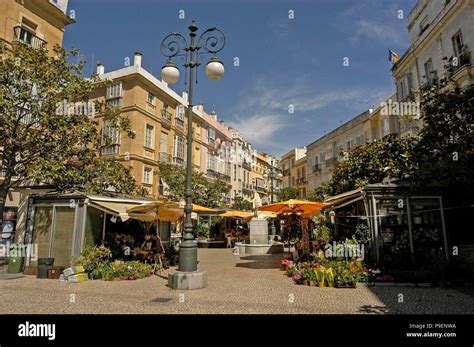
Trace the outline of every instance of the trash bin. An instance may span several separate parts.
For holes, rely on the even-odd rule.
[[[54,265],[54,258],[38,258],[38,265],[37,274],[37,278],[48,278],[48,269]]]
[[[24,257],[9,257],[8,260],[8,265],[7,272],[10,273],[21,273],[23,269],[24,259]]]

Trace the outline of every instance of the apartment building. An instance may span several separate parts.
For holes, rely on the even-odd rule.
[[[26,0],[22,1],[8,0],[0,1],[0,45],[4,45],[8,49],[14,49],[15,45],[20,44],[26,44],[34,48],[46,48],[51,54],[55,44],[62,46],[64,32],[67,25],[74,23],[74,20],[67,15],[68,0]],[[0,231],[2,231],[2,238],[0,238],[0,243],[10,240],[14,240],[16,231],[20,232],[25,229],[25,225],[28,196],[33,190],[20,187],[10,191],[5,202],[5,209],[3,217],[3,223],[0,227]],[[34,187],[34,192],[37,193],[49,190],[45,187]],[[0,161],[0,181],[2,180],[3,172]],[[21,241],[17,234],[16,241]],[[11,235],[8,239],[5,235]]]
[[[17,43],[22,43],[30,45],[35,48],[46,48],[51,51],[56,44],[62,46],[64,32],[67,25],[74,23],[74,19],[70,18],[67,13],[68,0],[26,0],[22,1],[14,0],[0,1],[0,42],[4,43],[8,48]]]
[[[307,150],[306,147],[298,147],[293,149],[281,157],[280,162],[283,176],[282,181],[282,188],[291,187],[297,187],[300,191],[300,196],[303,197],[306,195],[307,189],[307,185],[306,164],[307,160],[306,153]]]
[[[204,139],[201,134],[201,149],[199,152],[197,144],[193,155],[198,156],[200,151],[201,159],[201,171],[205,173],[209,179],[222,181],[230,188],[232,187],[231,178],[231,161],[232,139],[232,133],[222,120],[218,121],[218,116],[214,110],[209,116],[204,110],[204,106],[201,104],[193,108],[194,113],[198,116],[199,121],[202,121],[201,129],[203,129]],[[231,204],[233,198],[230,191],[224,196],[226,204]]]
[[[278,160],[267,153],[259,152],[257,151],[253,157],[252,164],[251,178],[255,192],[255,196],[254,200],[256,205],[263,205],[277,201],[277,191],[281,188],[282,184],[281,178],[275,177],[272,179],[266,176],[271,170],[276,171],[280,171],[280,164]],[[271,194],[272,188],[271,183],[273,182],[273,198]]]
[[[397,101],[402,102],[412,99],[413,91],[430,87],[441,79],[448,78],[456,85],[462,87],[472,83],[474,70],[471,61],[471,49],[474,45],[474,26],[471,21],[474,11],[474,0],[419,0],[408,16],[409,41],[410,45],[397,64],[391,69],[397,88]],[[400,132],[402,136],[415,133],[422,125],[420,120],[404,117],[400,118]]]
[[[252,178],[252,165],[253,159],[256,155],[256,151],[249,142],[245,141],[242,135],[236,129],[231,129],[232,133],[232,151],[231,155],[232,187],[231,193],[233,199],[240,197],[248,201],[254,201],[255,193],[251,178]]]
[[[131,168],[138,185],[144,188],[151,197],[166,194],[166,184],[159,178],[159,162],[170,163],[182,166],[186,164],[187,152],[187,115],[188,97],[186,91],[179,95],[164,82],[154,76],[142,67],[142,54],[135,52],[133,65],[106,73],[104,65],[99,63],[97,67],[97,73],[101,79],[113,81],[106,87],[97,89],[89,97],[90,102],[100,100],[111,106],[119,108],[121,116],[128,118],[135,135],[133,139],[113,128],[102,115],[97,116],[104,139],[102,155],[119,161],[124,165]],[[194,169],[203,173],[210,179],[220,180],[231,186],[231,173],[230,158],[232,134],[222,121],[218,121],[216,112],[208,114],[201,103],[193,107],[193,120],[192,157]],[[225,199],[230,203],[231,198],[230,193]]]
[[[379,139],[387,135],[399,133],[399,127],[398,116],[392,114],[387,106],[395,101],[395,95],[393,95],[380,103],[376,109],[370,109],[366,111],[308,145],[306,152],[306,173],[307,189],[312,190],[319,187],[323,184],[331,179],[333,170],[337,162],[342,159],[341,152],[347,151],[354,147],[363,145],[367,142]]]

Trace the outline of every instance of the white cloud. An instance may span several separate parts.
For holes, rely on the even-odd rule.
[[[390,45],[400,45],[404,43],[404,33],[398,25],[396,26],[387,21],[380,19],[368,20],[370,19],[362,19],[354,22],[355,28],[355,34],[353,38],[355,40],[376,40],[386,42]]]
[[[283,128],[294,129],[296,124],[302,125],[304,117],[295,122],[295,117],[302,113],[321,111],[335,105],[348,107],[355,110],[372,107],[378,101],[389,95],[390,91],[375,89],[369,87],[328,90],[321,92],[317,92],[314,87],[315,81],[305,81],[302,77],[295,80],[299,81],[290,85],[285,85],[273,79],[263,78],[258,78],[250,88],[237,100],[236,107],[229,113],[233,114],[233,120],[227,120],[228,124],[236,129],[250,142],[256,146],[271,147],[275,149],[294,146],[290,144],[282,144],[277,135]],[[294,106],[294,114],[288,113],[290,104]]]

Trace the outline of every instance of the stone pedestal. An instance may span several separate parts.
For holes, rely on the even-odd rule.
[[[198,271],[200,270],[192,272],[185,272],[177,271],[173,272],[168,275],[168,286],[173,289],[185,290],[198,289],[203,288],[207,286],[207,271]]]
[[[252,244],[267,244],[269,243],[268,234],[268,221],[264,219],[253,218],[250,222],[249,243]]]

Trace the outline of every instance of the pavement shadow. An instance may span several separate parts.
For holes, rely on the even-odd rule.
[[[246,256],[240,257],[241,260],[250,261],[248,262],[236,263],[236,267],[252,269],[276,269],[280,268],[281,255],[254,255],[250,256]]]

